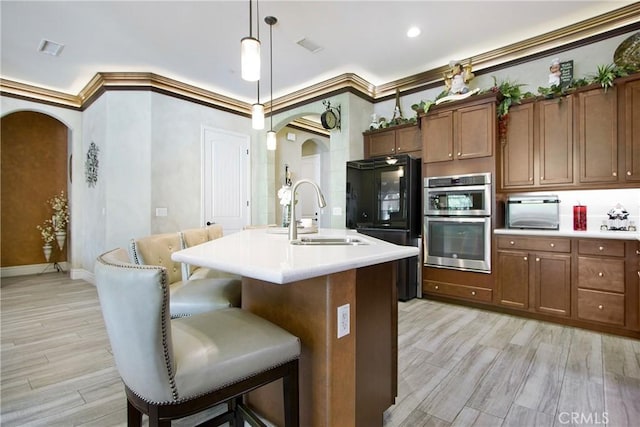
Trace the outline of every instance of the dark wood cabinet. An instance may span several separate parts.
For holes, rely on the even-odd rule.
[[[569,96],[561,98],[536,102],[536,110],[537,122],[535,127],[537,148],[539,156],[538,169],[539,182],[540,186],[561,185],[568,185],[574,182],[573,166],[574,162],[573,149],[573,98]]]
[[[509,113],[509,118],[506,137],[501,143],[501,156],[500,160],[501,166],[501,187],[505,189],[514,188],[523,188],[535,185],[534,176],[535,176],[534,165],[534,102],[522,104],[511,107]]]
[[[617,102],[616,89],[612,88],[606,91],[599,86],[593,89],[577,93],[577,107],[576,122],[579,165],[579,183],[614,183],[618,181],[618,139]]]
[[[640,79],[625,82],[621,86],[622,96],[619,97],[621,102],[619,109],[619,120],[621,124],[621,132],[620,137],[621,145],[625,149],[620,151],[624,154],[624,159],[620,161],[624,166],[624,173],[621,178],[626,182],[637,185],[640,181]]]
[[[497,303],[508,307],[565,317],[571,316],[571,257],[570,252],[571,244],[569,239],[522,237],[516,236],[498,236],[497,291]]]
[[[544,313],[549,314],[568,317],[571,313],[571,254],[565,254],[533,253],[534,276],[533,280],[534,302],[534,310],[540,313]]]
[[[577,319],[623,327],[628,327],[633,329],[637,327],[637,318],[638,302],[634,301],[637,297],[637,280],[632,273],[628,274],[626,264],[633,264],[633,260],[627,260],[627,252],[629,252],[629,257],[633,257],[632,248],[627,249],[625,241],[616,241],[592,239],[580,239],[578,245],[577,284],[576,288],[577,300]]]
[[[574,182],[573,129],[573,97],[569,97],[525,103],[512,107],[509,112],[509,118],[506,140],[502,143],[501,168],[501,188],[508,190],[514,189],[523,190],[540,188],[549,186],[570,185]]]
[[[617,79],[614,86],[606,90],[596,84],[578,89],[574,94],[558,98],[549,99],[527,100],[510,108],[507,136],[501,144],[498,167],[500,172],[499,189],[506,192],[519,191],[559,190],[616,188],[638,186],[640,182],[640,72],[628,77]]]
[[[445,104],[442,104],[421,118],[422,122],[423,156],[423,163],[430,163],[468,159],[492,156],[495,142],[496,122],[496,106],[494,97],[489,98],[485,97],[465,104],[456,103],[450,107]]]
[[[529,308],[529,253],[521,251],[512,251],[500,250],[497,254],[497,266],[499,273],[497,279],[497,287],[498,303],[501,305],[525,310]]]
[[[399,154],[408,154],[416,158],[420,158],[422,154],[422,141],[419,129],[417,125],[402,125],[382,130],[377,130],[364,132],[364,150],[365,158],[388,156]]]

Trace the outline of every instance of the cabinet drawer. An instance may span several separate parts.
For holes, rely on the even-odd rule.
[[[498,236],[498,249],[513,249],[552,252],[560,252],[567,253],[571,251],[571,240],[566,238],[547,238],[545,237],[537,238],[514,236]]]
[[[584,257],[578,257],[578,288],[585,288],[624,293],[625,291],[625,261],[622,259],[608,259]]]
[[[584,289],[578,289],[578,319],[586,320],[618,325],[624,326],[624,295]]]
[[[477,301],[488,302],[492,302],[492,290],[490,289],[448,283],[425,281],[423,283],[423,291],[430,293],[463,298]]]
[[[608,256],[625,257],[625,242],[618,240],[604,240],[591,239],[587,240],[578,240],[578,253],[581,255],[599,255]]]

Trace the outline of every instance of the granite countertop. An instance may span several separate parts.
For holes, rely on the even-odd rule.
[[[640,232],[636,231],[618,231],[598,230],[576,231],[571,229],[549,230],[519,229],[513,229],[502,228],[493,230],[495,234],[503,234],[529,236],[559,237],[580,238],[616,239],[621,240],[640,240]]]
[[[278,284],[283,284],[352,269],[415,256],[419,254],[419,248],[410,246],[401,246],[360,234],[353,230],[337,229],[320,229],[318,233],[304,236],[309,237],[317,236],[328,237],[356,236],[369,244],[363,245],[341,245],[331,246],[293,245],[289,243],[288,235],[268,233],[266,229],[249,229],[176,252],[171,257],[175,261],[216,269]]]

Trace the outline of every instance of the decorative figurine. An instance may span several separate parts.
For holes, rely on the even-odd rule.
[[[619,202],[616,206],[608,211],[607,214],[609,218],[608,222],[609,224],[608,229],[616,231],[627,231],[629,213]]]
[[[467,83],[474,78],[474,74],[471,71],[472,65],[470,59],[469,63],[463,66],[460,62],[454,61],[450,64],[451,69],[443,74],[446,90],[448,95],[463,94],[470,92]]]

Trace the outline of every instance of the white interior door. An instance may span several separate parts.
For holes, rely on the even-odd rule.
[[[210,222],[221,224],[225,235],[242,230],[244,226],[250,223],[250,216],[249,197],[250,191],[249,168],[249,136],[219,129],[203,128],[203,158],[202,173],[203,181],[202,185],[203,191],[203,224]]]
[[[314,224],[319,225],[319,221],[320,207],[318,206],[316,192],[309,184],[303,184],[297,188],[298,199],[298,203],[296,207],[296,218],[312,218],[315,220]],[[299,175],[300,178],[305,178],[311,180],[320,186],[320,154],[301,157],[301,169]]]

